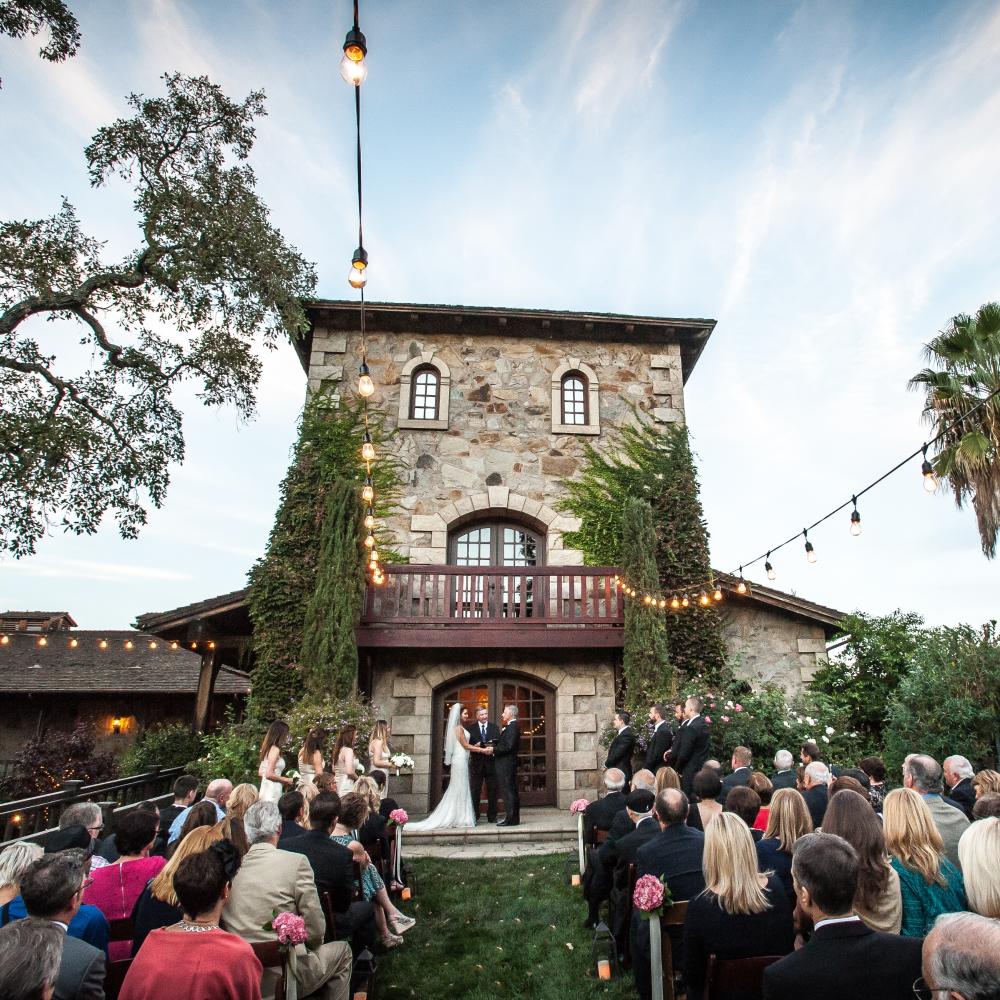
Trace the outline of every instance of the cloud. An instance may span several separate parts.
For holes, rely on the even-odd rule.
[[[189,581],[194,579],[191,575],[160,567],[95,561],[49,555],[42,553],[30,559],[15,563],[10,561],[0,563],[0,573],[40,577],[74,579],[123,583],[137,581]]]

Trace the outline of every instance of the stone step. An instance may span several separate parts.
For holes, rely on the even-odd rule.
[[[577,838],[576,829],[550,824],[523,824],[517,827],[503,828],[490,824],[469,828],[461,828],[409,833],[404,830],[403,839],[405,852],[428,846],[472,844],[542,842],[562,845],[575,843]]]
[[[562,841],[515,841],[504,837],[500,842],[482,839],[469,843],[459,844],[427,843],[416,845],[409,842],[404,843],[404,861],[430,858],[464,860],[507,858],[540,855],[554,855],[567,859],[576,859],[575,844]]]

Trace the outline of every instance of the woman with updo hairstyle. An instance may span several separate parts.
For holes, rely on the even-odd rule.
[[[711,768],[704,768],[695,774],[693,781],[693,791],[698,800],[697,805],[700,816],[702,829],[707,831],[709,824],[723,811],[721,805],[717,800],[722,790],[722,781],[717,772]]]
[[[229,841],[221,841],[205,851],[187,856],[178,865],[173,877],[174,888],[182,911],[182,918],[171,926],[151,931],[132,963],[119,996],[121,1000],[175,1000],[179,997],[197,997],[201,1000],[261,1000],[261,980],[263,969],[250,944],[241,938],[222,929],[220,924],[223,908],[230,895],[232,881],[240,865],[240,856]]]

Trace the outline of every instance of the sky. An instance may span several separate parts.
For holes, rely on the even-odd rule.
[[[1000,297],[1000,2],[859,2],[540,0],[494,4],[361,0],[370,74],[364,86],[365,240],[372,260],[367,295],[374,300],[564,309],[717,319],[717,327],[686,387],[686,398],[715,567],[730,571],[816,520],[917,448],[928,434],[908,379],[923,366],[922,347],[954,316]],[[112,260],[138,244],[128,187],[89,188],[82,150],[98,127],[126,114],[125,95],[162,93],[161,73],[206,74],[235,99],[261,87],[269,99],[251,161],[275,224],[318,267],[320,296],[348,298],[347,269],[356,240],[353,164],[353,96],[337,71],[351,17],[349,1],[182,0],[69,0],[81,23],[81,52],[61,65],[37,59],[38,40],[0,39],[0,126],[7,141],[0,162],[0,218],[38,218],[55,213],[65,195]],[[232,410],[208,410],[183,393],[187,460],[173,471],[169,495],[136,541],[122,541],[109,522],[93,537],[50,535],[31,558],[0,560],[0,608],[69,610],[82,628],[128,627],[136,617],[238,589],[266,544],[304,395],[305,378],[290,345],[267,354],[255,420],[242,423]],[[810,534],[819,560],[810,566],[798,542],[775,555],[776,586],[844,611],[915,610],[931,624],[981,623],[997,615],[1000,567],[982,557],[973,511],[958,511],[948,495],[925,496],[916,460],[860,501],[863,535],[851,538],[847,511]],[[51,326],[39,335],[72,336]],[[760,562],[746,576],[764,580]]]

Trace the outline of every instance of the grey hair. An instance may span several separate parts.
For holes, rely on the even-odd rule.
[[[512,704],[505,706],[506,710],[512,719],[518,719],[518,710],[517,706]]]
[[[88,828],[98,825],[102,820],[102,812],[100,806],[92,802],[79,802],[71,805],[64,810],[60,816],[59,823],[59,828],[64,829],[70,826],[79,825]]]
[[[642,789],[653,791],[655,788],[656,779],[652,771],[644,768],[636,772],[633,776],[631,784],[632,791]]]
[[[623,771],[617,768],[610,768],[605,772],[604,779],[605,787],[610,791],[620,791],[625,786],[625,776]]]
[[[787,750],[778,750],[774,757],[774,765],[777,770],[788,770],[794,765],[794,758],[791,752]]]
[[[22,876],[20,882],[21,895],[29,916],[50,918],[65,911],[71,904],[74,896],[81,892],[85,869],[84,865],[75,857],[68,856],[68,852],[60,852],[44,856],[32,864]]]
[[[997,996],[997,984],[1000,979],[1000,924],[995,920],[968,912],[946,914],[939,916],[924,944],[924,954],[931,980],[937,989],[948,990],[961,995],[966,1000],[991,1000]]]
[[[919,754],[909,757],[904,766],[904,772],[911,777],[914,787],[919,791],[926,793],[939,793],[943,791],[942,772],[941,766],[931,756]]]
[[[959,779],[963,779],[970,778],[974,776],[975,771],[968,759],[960,755],[952,755],[945,759],[943,763],[945,767],[949,767]]]
[[[7,1000],[33,1000],[46,994],[47,988],[53,987],[59,972],[62,955],[64,932],[47,920],[29,917],[22,920],[13,920],[0,930],[0,995]]]
[[[44,852],[41,845],[28,842],[21,842],[7,846],[0,854],[0,888],[18,887],[20,877]]]
[[[248,841],[251,845],[266,841],[279,834],[282,826],[282,819],[276,803],[264,800],[259,800],[250,807],[244,816],[244,826]]]
[[[813,782],[825,784],[829,782],[830,776],[830,772],[826,764],[821,761],[812,761],[806,766],[805,773]]]

